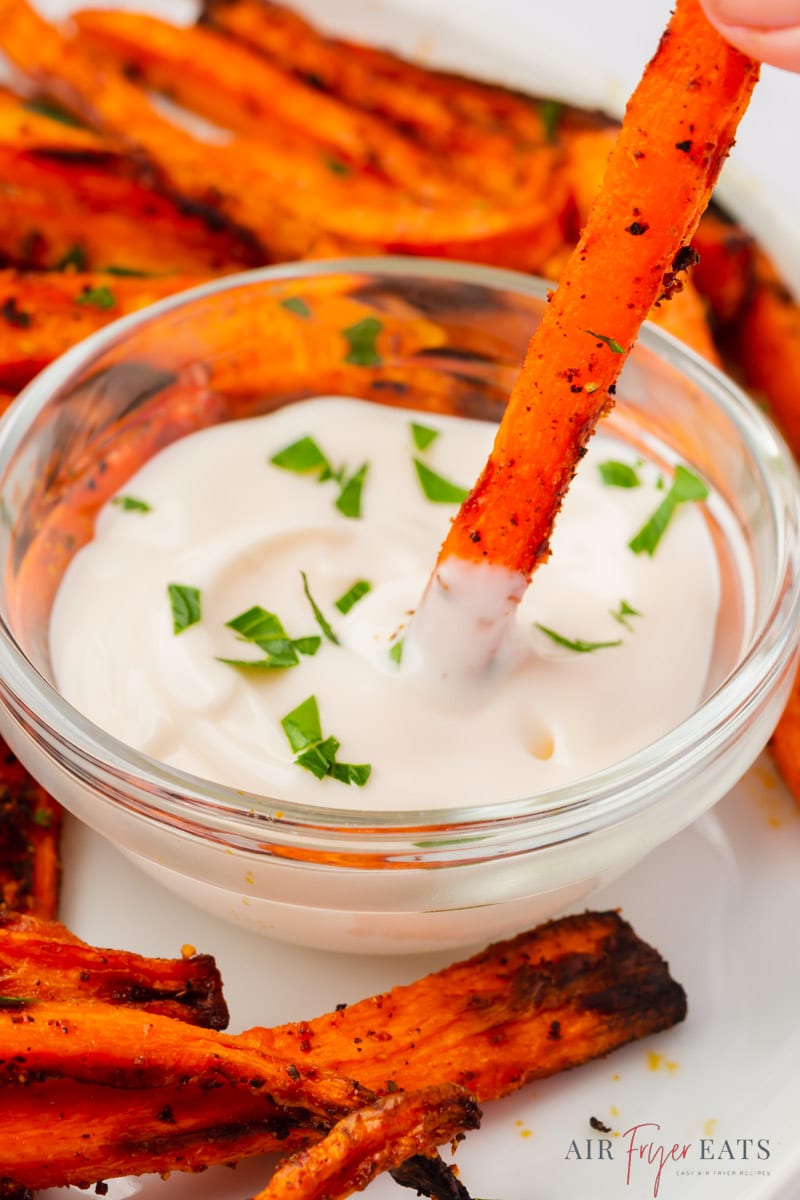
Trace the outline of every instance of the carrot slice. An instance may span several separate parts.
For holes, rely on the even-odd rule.
[[[442,566],[451,559],[503,567],[512,575],[518,598],[536,566],[547,557],[553,524],[577,464],[600,416],[611,402],[609,394],[642,323],[654,302],[669,289],[722,165],[758,76],[758,65],[728,45],[708,23],[697,0],[678,0],[674,15],[627,108],[623,125],[610,157],[604,184],[544,317],[534,335],[487,464],[455,520],[441,550],[433,580],[440,579]]]
[[[33,778],[4,741],[0,738],[0,913],[21,912],[44,918],[53,918],[57,911],[61,873],[60,846],[62,808]]]
[[[480,1113],[469,1093],[453,1085],[445,1084],[388,1096],[345,1117],[337,1123],[322,1141],[293,1155],[278,1167],[267,1186],[257,1196],[255,1200],[340,1200],[365,1187],[381,1172],[401,1167],[410,1159],[431,1154],[439,1145],[462,1138],[464,1130],[478,1128]],[[440,1191],[423,1193],[440,1196]]]

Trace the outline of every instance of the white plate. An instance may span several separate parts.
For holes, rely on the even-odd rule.
[[[717,808],[591,902],[596,907],[619,907],[641,935],[658,947],[689,994],[690,1016],[684,1025],[573,1073],[541,1083],[486,1109],[483,1129],[468,1138],[456,1157],[472,1195],[504,1200],[648,1200],[797,1200],[800,1195],[800,1028],[796,1000],[800,987],[796,929],[800,902],[800,813],[764,762]],[[565,0],[546,6],[525,0],[336,0],[303,0],[299,6],[337,31],[353,33],[444,65],[619,111],[666,19],[669,0]],[[147,879],[93,834],[73,824],[68,828],[63,919],[80,935],[99,944],[122,946],[152,954],[176,954],[186,941],[216,955],[226,981],[233,1030],[303,1018],[414,978],[445,963],[443,958],[357,959],[329,956],[258,939],[194,911]],[[768,70],[743,126],[733,162],[726,168],[722,196],[762,237],[800,287],[800,243],[794,223],[800,189],[800,149],[786,137],[787,113],[800,109],[800,79]],[[262,1160],[188,1177],[112,1182],[110,1200],[137,1195],[143,1200],[243,1200],[264,1185],[270,1165]],[[119,7],[147,8],[182,21],[192,16],[192,0],[128,0]],[[650,1155],[633,1154],[629,1179],[625,1132],[635,1126]],[[667,1164],[658,1179],[658,1153],[687,1145],[685,1159]],[[374,1200],[399,1196],[397,1186],[384,1178],[368,1189]],[[611,1127],[610,1154],[603,1155],[591,1116]],[[39,0],[42,10],[57,16],[75,5],[68,0]]]

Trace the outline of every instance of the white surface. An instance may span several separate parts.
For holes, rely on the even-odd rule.
[[[796,1200],[800,1194],[800,1151],[795,1123],[800,1109],[800,1025],[795,1014],[800,971],[797,955],[796,916],[800,902],[800,819],[797,811],[759,767],[729,799],[611,888],[595,903],[621,907],[640,933],[659,947],[690,994],[690,1017],[684,1026],[569,1076],[545,1082],[490,1108],[482,1131],[472,1135],[457,1156],[463,1176],[475,1195],[507,1200],[644,1200],[653,1195],[655,1168],[637,1164],[629,1186],[617,1137],[612,1161],[566,1159],[573,1138],[584,1147],[594,1115],[619,1132],[640,1121],[660,1123],[653,1141],[692,1143],[683,1169],[711,1173],[678,1177],[670,1164],[662,1176],[659,1200]],[[620,109],[667,16],[668,0],[561,0],[556,4],[518,0],[336,0],[306,0],[302,7],[333,26],[407,50],[442,64]],[[411,978],[438,963],[420,960],[344,959],[263,942],[189,909],[140,875],[87,831],[73,828],[69,839],[64,919],[84,937],[153,953],[175,953],[186,940],[217,955],[227,982],[235,1028],[302,1017]],[[800,106],[800,79],[765,70],[724,179],[722,195],[762,236],[796,284],[800,286],[800,242],[796,230],[800,177],[800,151],[794,125]],[[112,1200],[136,1194],[147,1200],[239,1200],[256,1192],[266,1177],[263,1163],[186,1179],[121,1181],[111,1185]],[[699,1162],[699,1141],[714,1120],[714,1138],[769,1138],[771,1157],[765,1162]],[[190,2],[125,3],[188,18]],[[388,1180],[372,1187],[373,1197],[399,1195]],[[63,12],[66,0],[41,0],[43,11]],[[650,1050],[665,1056],[657,1071],[648,1068]]]

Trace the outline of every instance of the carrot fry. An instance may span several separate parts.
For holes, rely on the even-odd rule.
[[[533,1079],[573,1066],[683,1019],[686,998],[661,959],[615,913],[585,914],[553,922],[419,981],[310,1022],[270,1030],[258,1029],[233,1037],[98,1001],[24,1001],[0,1011],[0,1122],[4,1139],[0,1195],[18,1189],[90,1183],[114,1175],[202,1167],[276,1149],[299,1150],[318,1142],[333,1128],[333,1138],[321,1151],[301,1158],[280,1175],[269,1200],[296,1193],[295,1184],[308,1183],[312,1194],[338,1195],[347,1178],[360,1187],[374,1170],[418,1154],[476,1123],[474,1099],[504,1095]],[[397,1172],[407,1183],[424,1173],[411,1158]],[[45,1131],[37,1117],[45,1109],[55,1115]],[[358,1064],[359,1084],[346,1077],[350,1061]],[[70,954],[81,944],[56,934]],[[370,1105],[362,1120],[346,1118]],[[362,1081],[369,1075],[378,1085],[373,1091]],[[377,1090],[388,1100],[375,1107]]]
[[[773,758],[783,779],[796,801],[800,804],[800,670],[794,680],[787,704],[775,729],[769,747]]]
[[[728,326],[741,315],[753,286],[754,260],[755,245],[752,238],[742,227],[709,209],[702,217],[691,243],[700,257],[692,272],[693,283],[707,300],[716,328]]]
[[[119,72],[94,58],[78,39],[68,39],[40,18],[24,0],[0,0],[0,19],[4,32],[4,50],[21,69],[54,95],[67,97],[86,119],[120,138],[127,137],[158,164],[170,185],[193,198],[213,202],[236,223],[254,232],[274,257],[308,257],[377,249],[421,253],[443,244],[451,256],[468,257],[473,243],[486,247],[539,228],[542,219],[540,206],[531,213],[527,199],[513,207],[488,203],[482,195],[434,206],[420,205],[418,198],[367,176],[342,177],[325,170],[310,157],[296,154],[291,161],[253,139],[237,136],[222,146],[201,143],[158,114],[148,99]],[[549,172],[537,169],[536,182],[546,182]]]
[[[773,267],[761,252],[754,255],[754,276],[749,298],[739,319],[734,323],[732,336],[745,384],[765,399],[770,413],[786,439],[796,458],[800,459],[800,305],[778,278]]]
[[[111,1176],[194,1169],[251,1155],[301,1147],[322,1137],[337,1120],[373,1099],[368,1091],[336,1073],[307,1068],[306,1063],[274,1058],[225,1035],[160,1016],[97,1002],[26,1002],[0,1010],[0,1127],[4,1131],[0,1187],[41,1187],[92,1182]],[[53,1114],[43,1130],[41,1113]]]
[[[61,869],[60,857],[61,807],[33,778],[16,758],[4,740],[0,739],[0,921],[8,912],[22,912],[48,919],[55,916],[58,904]]]
[[[13,271],[0,271],[0,388],[19,389],[50,362],[84,337],[123,315],[144,307],[157,300],[202,282],[203,276],[171,275],[155,278],[126,278],[111,274],[76,272],[20,273]]]
[[[239,1036],[241,1041],[286,1058],[301,1055],[305,1064],[351,1072],[378,1095],[398,1087],[409,1091],[449,1080],[467,1087],[480,1103],[501,1097],[531,1081],[586,1062],[632,1040],[666,1028],[684,1019],[686,1002],[682,988],[670,978],[665,962],[615,912],[582,914],[553,921],[420,980],[316,1019],[268,1029],[253,1029]]]
[[[609,394],[641,324],[654,302],[669,289],[682,258],[678,253],[692,237],[758,75],[758,66],[728,45],[709,25],[697,0],[679,0],[672,19],[630,103],[598,197],[581,238],[531,344],[488,463],[457,516],[441,549],[437,572],[449,557],[507,567],[523,588],[537,564],[546,559],[553,523],[578,461],[600,415],[610,404]]]
[[[202,274],[241,269],[265,262],[265,253],[251,235],[245,235],[213,209],[184,201],[135,177],[142,171],[133,161],[103,148],[96,150],[44,145],[27,149],[5,146],[0,133],[0,259],[21,268],[56,269],[69,265],[92,270],[113,269],[157,274],[187,272]]]
[[[256,1200],[342,1200],[356,1191],[362,1190],[381,1172],[401,1167],[410,1158],[429,1155],[437,1146],[463,1137],[463,1130],[478,1128],[481,1114],[469,1094],[452,1085],[445,1084],[416,1091],[390,1095],[343,1118],[322,1141],[293,1155],[278,1167],[267,1186],[257,1195]]]
[[[180,28],[148,15],[116,11],[89,10],[75,14],[74,21],[84,44],[121,67],[130,76],[162,92],[221,126],[267,142],[286,160],[285,170],[296,169],[297,134],[301,135],[324,181],[334,167],[343,174],[353,165],[399,183],[404,189],[426,197],[459,194],[451,171],[381,118],[362,112],[316,89],[237,42],[204,27]]]
[[[228,1012],[222,993],[221,979],[212,956],[194,954],[176,959],[158,959],[111,949],[98,949],[81,941],[57,923],[0,912],[0,993],[6,1000],[15,997],[31,1000],[100,1000],[119,1006],[128,1006],[207,1028],[222,1029],[227,1025]]]

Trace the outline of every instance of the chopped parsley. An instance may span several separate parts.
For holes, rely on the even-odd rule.
[[[404,639],[400,638],[391,645],[388,652],[390,659],[398,665],[400,665],[402,661],[404,645]]]
[[[381,322],[376,317],[366,317],[352,325],[342,331],[344,337],[348,345],[348,351],[344,361],[350,364],[360,366],[375,366],[381,363],[382,359],[377,347],[377,338],[383,327]]]
[[[107,310],[113,307],[116,303],[116,299],[111,289],[105,285],[100,285],[95,287],[85,287],[75,298],[75,302],[82,305],[95,307],[103,310]]]
[[[38,98],[25,101],[24,106],[30,112],[43,116],[67,126],[78,128],[84,127],[80,121],[56,103],[46,98]]]
[[[659,505],[644,525],[629,543],[630,548],[635,554],[645,553],[652,557],[678,506],[683,503],[702,501],[708,497],[708,488],[702,481],[684,466],[678,465],[675,469],[672,485]]]
[[[564,108],[563,102],[552,99],[545,99],[540,102],[540,112],[546,140],[550,144],[555,144],[558,139],[558,127]]]
[[[57,270],[64,271],[68,269],[73,269],[78,272],[86,271],[87,265],[87,257],[85,249],[80,244],[76,243],[71,246],[56,266]]]
[[[609,614],[615,620],[629,631],[633,632],[635,628],[628,618],[635,616],[641,617],[643,614],[631,606],[623,599],[616,610],[609,610]]]
[[[469,495],[469,490],[448,480],[432,470],[418,458],[414,458],[414,464],[421,487],[427,499],[434,503],[459,504]]]
[[[361,579],[357,581],[340,597],[334,602],[337,609],[341,614],[346,615],[371,589],[371,584],[366,580]]]
[[[368,463],[364,463],[354,474],[346,478],[346,467],[335,469],[316,441],[311,436],[305,436],[283,448],[270,458],[270,463],[278,468],[298,474],[316,475],[319,483],[332,481],[340,485],[340,491],[334,503],[336,508],[347,518],[360,518],[363,488],[368,470]]]
[[[219,658],[221,662],[233,666],[260,670],[285,669],[298,665],[298,655],[314,656],[321,644],[321,639],[315,636],[296,639],[290,638],[277,615],[257,606],[253,606],[225,624],[238,635],[239,640],[255,645],[264,653],[264,658],[249,660],[245,659]]]
[[[605,485],[623,488],[635,488],[641,486],[641,481],[635,469],[627,463],[613,460],[608,460],[597,465],[602,480]]]
[[[178,584],[168,584],[168,592],[172,613],[174,634],[178,634],[201,620],[201,594],[199,589],[193,586]]]
[[[440,435],[440,431],[433,428],[412,422],[410,426],[414,444],[419,451],[425,451]]]
[[[364,463],[350,478],[345,481],[335,502],[335,506],[345,517],[354,519],[361,518],[362,492],[368,469],[368,464]]]
[[[131,495],[120,495],[113,497],[111,504],[120,508],[124,511],[132,512],[147,513],[152,511],[152,506],[147,502]]]
[[[284,309],[306,319],[310,317],[311,311],[307,303],[300,297],[289,297],[278,302]]]
[[[570,639],[539,623],[535,623],[535,627],[557,644],[578,653],[589,653],[604,648],[617,646],[621,645],[621,639],[606,641],[593,642],[580,639]]]
[[[372,767],[368,764],[350,764],[337,761],[336,755],[340,747],[339,741],[334,737],[323,738],[320,716],[316,697],[311,695],[282,719],[281,723],[295,757],[296,764],[309,771],[319,779],[330,777],[344,784],[364,787],[370,776]]]
[[[338,645],[340,644],[339,639],[315,601],[311,594],[306,573],[301,571],[304,593],[311,607],[315,618],[326,639],[332,643]]]
[[[614,338],[586,329],[585,332],[594,338],[603,343],[615,354],[624,354],[624,349]]]
[[[329,155],[325,159],[325,164],[327,168],[332,174],[340,176],[346,176],[351,173],[351,169],[346,163],[339,159]]]
[[[306,436],[290,444],[270,458],[270,462],[279,468],[299,474],[332,470],[329,461],[314,439]]]

